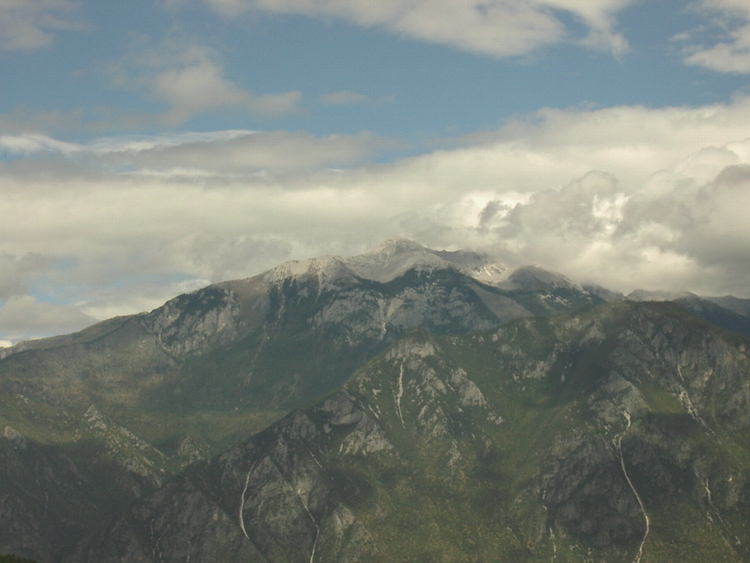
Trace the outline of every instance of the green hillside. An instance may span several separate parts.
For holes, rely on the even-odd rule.
[[[598,287],[588,290],[559,275],[533,267],[519,268],[504,281],[486,285],[470,274],[483,268],[480,255],[445,255],[402,241],[365,256],[287,264],[255,278],[216,285],[178,297],[153,312],[110,320],[78,333],[16,346],[0,357],[0,553],[16,553],[43,563],[385,562],[418,561],[647,562],[750,561],[750,342],[733,330],[741,314],[699,298],[677,303],[631,302]]]
[[[750,442],[750,363],[744,338],[714,328],[672,304],[622,303],[599,306],[551,318],[519,320],[494,330],[462,336],[411,332],[357,372],[341,389],[305,411],[296,411],[248,441],[209,461],[192,465],[178,480],[134,506],[128,517],[90,539],[100,561],[114,561],[113,531],[138,545],[139,553],[169,553],[164,557],[230,557],[250,561],[389,561],[667,562],[746,561],[750,555]],[[170,522],[189,512],[192,521],[175,528]],[[219,536],[198,534],[207,524]]]

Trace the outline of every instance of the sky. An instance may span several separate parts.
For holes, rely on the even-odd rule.
[[[582,283],[595,283],[626,293],[638,288],[750,297],[750,2],[746,0],[149,0],[0,0],[0,347],[30,338],[70,332],[110,317],[154,309],[171,297],[215,282],[252,276],[287,260],[362,253],[397,235],[436,249],[474,249],[554,270]]]

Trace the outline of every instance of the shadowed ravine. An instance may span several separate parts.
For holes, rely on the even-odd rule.
[[[622,440],[624,436],[631,427],[631,415],[626,411],[620,410],[627,422],[625,429],[614,438],[614,442],[618,452],[619,461],[624,476],[637,501],[644,518],[645,527],[645,531],[635,556],[634,563],[640,563],[643,553],[646,541],[650,532],[650,519],[642,500],[631,479],[627,471],[622,450]]]

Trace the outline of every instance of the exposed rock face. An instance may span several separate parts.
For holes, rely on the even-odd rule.
[[[546,510],[536,513],[537,523],[526,532],[534,542],[544,539],[538,532],[547,528],[551,539],[568,537],[602,551],[608,560],[627,560],[644,552],[661,553],[655,560],[697,559],[687,551],[667,547],[670,534],[721,552],[722,560],[741,561],[748,557],[739,522],[748,511],[747,499],[737,492],[748,489],[747,477],[741,477],[743,464],[725,449],[748,430],[748,392],[750,365],[743,341],[696,324],[674,307],[656,303],[652,307],[616,306],[592,322],[552,322],[556,341],[548,341],[542,378],[563,383],[556,391],[564,398],[575,386],[585,394],[578,399],[563,424],[579,420],[568,432],[560,434],[544,452],[539,472],[528,492],[541,498]],[[716,502],[713,498],[731,482],[734,493],[730,502]],[[539,346],[540,335],[531,324],[515,339],[533,334]],[[518,350],[505,349],[517,370],[520,366]]]
[[[393,423],[393,411],[402,427],[415,424],[418,433],[436,439],[435,446],[459,424],[456,417],[463,409],[477,410],[495,425],[501,422],[463,370],[436,372],[443,366],[434,346],[428,340],[418,345],[409,340],[386,355],[386,361],[400,363],[400,390],[397,385],[371,387],[372,375],[366,372],[309,412],[297,411],[254,438],[211,461],[190,466],[184,476],[135,505],[129,516],[87,542],[87,560],[80,551],[75,558],[84,561],[116,561],[124,538],[145,538],[131,551],[139,555],[132,561],[181,561],[189,555],[191,561],[242,561],[382,561],[383,555],[366,524],[354,512],[374,487],[356,473],[341,469],[342,465],[372,456],[382,457],[386,463],[400,464],[401,455],[387,435],[394,429],[380,419],[384,416]],[[451,440],[444,458],[456,465],[461,455],[455,440]],[[390,396],[389,406],[382,408],[371,399],[380,394]],[[404,417],[401,407],[409,412],[419,409],[416,419]],[[439,363],[432,368],[423,363],[431,359]]]
[[[377,561],[377,550],[369,533],[331,488],[330,477],[313,452],[319,450],[323,436],[318,428],[304,413],[297,411],[268,431],[212,460],[194,465],[181,477],[134,506],[128,516],[86,542],[70,561],[121,561],[122,547],[126,543],[131,554],[127,561],[238,561]],[[335,425],[337,416],[333,416],[329,422]]]
[[[219,287],[211,286],[193,294],[179,296],[155,311],[140,318],[140,322],[148,332],[156,336],[158,342],[165,351],[172,356],[182,356],[187,354],[202,353],[214,347],[230,344],[240,336],[241,324],[241,311],[237,297],[232,291]]]
[[[23,436],[13,428],[6,426],[0,437],[0,553],[14,553],[33,558],[41,563],[53,562],[73,545],[78,537],[96,521],[89,517],[97,512],[86,476],[80,472],[73,461],[57,448],[41,446]]]

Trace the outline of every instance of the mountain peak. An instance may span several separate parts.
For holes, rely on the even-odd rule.
[[[408,252],[431,251],[419,243],[410,239],[398,236],[386,240],[378,246],[380,247],[371,252],[378,253],[391,253]]]
[[[530,265],[517,268],[502,284],[503,289],[529,289],[538,290],[544,288],[571,288],[580,291],[585,291],[581,286],[561,274],[551,272],[535,265]]]
[[[629,301],[670,301],[682,298],[697,297],[696,295],[691,292],[685,291],[653,291],[638,289],[633,291],[626,296]]]
[[[494,284],[504,279],[507,267],[491,255],[467,251],[451,251],[430,249],[415,241],[399,237],[394,237],[383,242],[376,248],[363,254],[348,257],[330,256],[286,262],[264,274],[267,280],[273,281],[305,275],[316,276],[322,283],[330,283],[343,277],[352,275],[362,279],[383,283],[387,283],[403,275],[410,270],[429,271],[444,269],[453,269],[484,283]]]
[[[453,267],[450,263],[442,258],[433,250],[427,248],[416,242],[399,237],[390,239],[381,244],[378,248],[364,254],[343,259],[347,266],[355,275],[361,278],[386,283],[401,276],[410,270],[415,269],[429,271]]]

